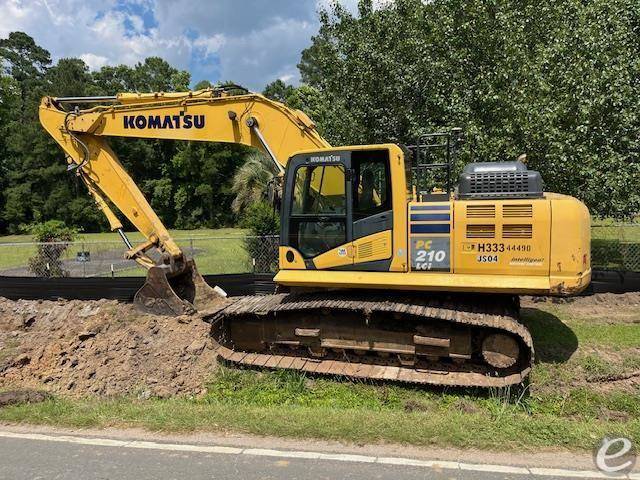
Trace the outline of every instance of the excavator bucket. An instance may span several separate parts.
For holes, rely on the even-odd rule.
[[[149,269],[144,285],[135,294],[134,303],[137,307],[146,312],[161,315],[175,316],[192,313],[198,310],[210,308],[225,301],[226,293],[219,287],[210,287],[198,271],[194,259],[188,259],[181,273],[171,276],[167,275],[168,268],[161,266],[156,266]]]

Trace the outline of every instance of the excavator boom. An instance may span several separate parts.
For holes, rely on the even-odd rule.
[[[148,270],[147,282],[136,296],[136,302],[155,312],[179,314],[197,304],[216,298],[217,293],[211,290],[197,272],[193,260],[186,259],[182,251],[153,210],[136,184],[123,167],[107,142],[106,137],[127,137],[237,143],[260,149],[271,158],[279,172],[283,173],[289,157],[297,150],[329,147],[328,143],[320,136],[313,123],[306,114],[254,93],[232,94],[229,88],[212,88],[193,92],[137,94],[124,93],[111,97],[46,97],[42,99],[39,114],[42,125],[64,150],[69,167],[85,184],[100,210],[105,214],[113,231],[119,232],[128,249],[125,255]],[[137,246],[131,244],[110,204],[116,207],[147,239]],[[160,261],[155,261],[147,254],[152,248],[160,251]]]

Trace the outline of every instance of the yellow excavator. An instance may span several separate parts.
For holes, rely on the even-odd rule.
[[[39,110],[41,124],[65,151],[69,169],[75,171],[128,248],[126,256],[148,269],[147,281],[135,297],[136,305],[159,314],[180,315],[197,309],[211,327],[219,357],[231,363],[351,377],[438,385],[498,387],[521,383],[529,373],[535,355],[530,332],[519,321],[518,295],[565,296],[582,292],[590,282],[590,217],[586,206],[573,197],[543,191],[540,175],[519,161],[469,164],[464,168],[455,188],[451,185],[451,160],[425,162],[427,146],[452,146],[460,136],[457,131],[426,137],[411,150],[392,144],[331,147],[318,132],[312,120],[302,112],[235,86],[176,93],[122,93],[112,97],[43,97]],[[279,270],[275,277],[278,294],[228,298],[220,288],[207,286],[192,259],[186,258],[107,143],[107,136],[237,143],[261,149],[275,164],[282,186]],[[446,172],[446,188],[421,190],[414,177],[441,169]],[[131,245],[111,207],[115,206],[147,239],[141,245]],[[160,252],[160,260],[152,260],[152,249]]]

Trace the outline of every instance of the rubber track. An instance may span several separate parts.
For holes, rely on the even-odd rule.
[[[475,372],[447,372],[423,370],[410,367],[387,366],[336,360],[325,360],[311,358],[235,351],[216,342],[217,352],[221,358],[231,363],[260,367],[298,370],[316,374],[339,375],[359,379],[387,380],[421,384],[452,386],[504,387],[521,383],[529,373],[534,360],[534,350],[530,333],[518,320],[518,308],[509,302],[500,302],[497,297],[484,298],[466,296],[466,302],[460,302],[461,297],[444,300],[440,298],[388,297],[380,294],[340,295],[335,293],[317,294],[286,294],[240,297],[229,301],[214,311],[202,312],[203,319],[213,325],[214,336],[222,334],[216,329],[223,321],[249,314],[265,316],[275,312],[310,311],[322,309],[353,312],[365,316],[378,312],[385,313],[396,313],[418,317],[437,318],[451,322],[507,331],[517,336],[530,350],[530,362],[520,371],[503,377],[487,375]]]

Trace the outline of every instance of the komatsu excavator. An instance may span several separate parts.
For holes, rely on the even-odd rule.
[[[84,183],[114,230],[119,232],[128,249],[125,255],[149,270],[146,283],[136,295],[135,303],[158,314],[180,314],[197,309],[210,324],[219,356],[231,363],[271,368],[295,369],[313,373],[438,385],[500,387],[523,382],[535,358],[531,335],[518,319],[518,295],[565,296],[581,292],[590,282],[590,217],[587,208],[575,198],[543,191],[540,175],[520,162],[472,163],[465,167],[454,190],[450,184],[440,191],[421,191],[411,182],[412,162],[420,163],[420,144],[411,155],[395,144],[332,147],[322,138],[308,115],[254,93],[225,87],[182,93],[122,93],[112,97],[43,98],[39,110],[42,125],[64,150],[69,167]],[[262,150],[277,166],[283,187],[278,273],[274,276],[280,293],[227,299],[220,289],[209,287],[198,272],[193,259],[186,258],[107,143],[108,136],[238,143]],[[133,246],[111,207],[115,206],[147,238],[144,243]],[[447,162],[423,167],[445,167],[449,178],[452,166]],[[160,260],[153,261],[150,250],[160,251]]]

